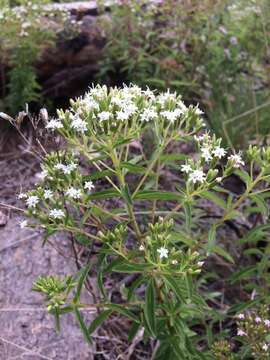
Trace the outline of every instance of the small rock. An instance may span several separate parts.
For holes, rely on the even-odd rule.
[[[6,215],[0,210],[0,226],[5,226],[7,224],[7,220],[8,220]]]

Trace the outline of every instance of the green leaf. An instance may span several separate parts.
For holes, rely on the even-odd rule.
[[[172,162],[185,160],[187,159],[187,155],[175,153],[171,153],[173,154],[164,154],[160,156],[160,161],[164,163],[167,163]]]
[[[260,212],[267,217],[269,217],[269,210],[268,206],[263,197],[259,195],[251,194],[250,196],[251,200],[253,200],[256,204],[257,205]]]
[[[131,263],[119,263],[121,264],[116,264],[112,269],[112,271],[116,272],[125,273],[141,273],[146,271],[152,268],[152,266],[151,264],[143,263],[137,263],[139,264]]]
[[[180,242],[185,244],[190,247],[191,247],[195,244],[195,240],[190,237],[191,236],[187,234],[182,231],[179,230],[179,231],[172,232],[170,233],[171,239],[174,242]]]
[[[76,318],[84,335],[85,339],[87,342],[87,343],[91,345],[92,344],[92,340],[88,331],[88,329],[84,321],[80,312],[77,307],[74,307],[74,310]]]
[[[215,247],[216,235],[216,227],[214,224],[210,229],[208,234],[207,251],[207,252],[211,253],[213,250],[214,245]]]
[[[121,314],[130,319],[136,322],[139,322],[139,320],[135,314],[131,311],[126,308],[126,307],[116,304],[106,304],[106,307],[116,312]]]
[[[133,198],[135,200],[154,200],[173,201],[178,201],[183,199],[184,198],[180,195],[172,192],[160,191],[148,190],[144,190],[146,191],[141,191],[136,194]]]
[[[170,275],[165,275],[167,276],[162,276],[169,287],[174,293],[175,295],[178,299],[180,303],[185,303],[186,290],[180,284],[177,280],[177,279]]]
[[[249,266],[251,267],[246,267],[240,271],[235,273],[231,276],[231,282],[234,283],[241,280],[249,278],[255,274],[257,270],[256,267],[257,266]]]
[[[119,192],[114,189],[108,189],[103,191],[102,191],[88,195],[89,200],[110,199],[109,198],[119,197],[121,196],[120,192]]]
[[[91,242],[88,237],[83,234],[76,234],[75,237],[76,241],[77,241],[82,245],[86,246],[90,245]]]
[[[191,226],[192,213],[192,209],[190,204],[186,202],[186,203],[183,204],[183,206],[185,214],[185,218],[186,228],[189,233]]]
[[[142,276],[138,276],[138,277],[134,282],[133,280],[132,285],[128,288],[127,301],[131,301],[132,297],[134,294],[135,289],[139,287],[144,281],[144,277]]]
[[[83,179],[88,180],[97,180],[102,178],[109,177],[113,176],[115,173],[114,171],[110,170],[104,170],[102,171],[97,171],[88,176],[87,176]]]
[[[206,191],[201,193],[200,192],[200,196],[206,199],[211,201],[223,209],[226,209],[227,207],[226,203],[221,197],[217,196],[214,192]]]
[[[238,176],[239,176],[244,183],[245,183],[248,188],[249,186],[252,182],[252,180],[250,176],[246,171],[237,169],[233,172]]]
[[[217,245],[215,245],[214,247],[213,245],[212,251],[217,254],[224,258],[226,260],[234,264],[234,260],[230,254],[224,249],[221,247]]]
[[[106,319],[112,314],[113,310],[104,310],[96,317],[94,321],[93,320],[90,326],[89,325],[88,332],[90,336]]]
[[[122,162],[121,164],[121,168],[124,168],[128,170],[129,172],[134,173],[145,173],[146,170],[145,167],[131,163],[132,162]]]
[[[150,331],[151,331],[151,335],[155,337],[156,332],[156,328],[155,303],[155,288],[154,281],[152,278],[149,282],[146,290],[145,299],[144,313],[146,322]]]
[[[245,310],[253,307],[261,301],[258,299],[254,300],[250,300],[246,301],[243,303],[238,304],[234,305],[229,309],[229,313],[235,314],[236,313],[241,312]]]
[[[81,294],[82,288],[89,272],[92,265],[90,264],[88,264],[85,268],[81,270],[81,274],[79,279],[76,293],[73,301],[76,303],[79,301]]]
[[[131,342],[133,340],[137,333],[140,328],[141,324],[138,322],[133,322],[133,323],[129,331],[128,337],[128,341]]]
[[[132,199],[128,185],[126,184],[121,190],[122,195],[126,202],[130,205],[132,205],[133,204]]]

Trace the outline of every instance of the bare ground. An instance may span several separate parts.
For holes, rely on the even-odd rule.
[[[36,293],[31,290],[33,282],[39,275],[52,274],[64,275],[73,273],[76,269],[72,260],[59,255],[57,251],[51,246],[41,247],[42,241],[42,236],[32,230],[21,229],[18,225],[18,218],[10,218],[6,226],[0,229],[0,277],[1,281],[0,298],[0,321],[1,325],[0,342],[0,360],[18,359],[33,360],[45,359],[70,360],[76,359],[87,360],[93,359],[93,350],[84,342],[81,332],[72,315],[64,315],[61,324],[61,333],[57,334],[54,327],[54,320],[52,316],[48,315],[44,306],[41,295]],[[67,254],[71,251],[64,239],[57,239],[58,243],[61,242],[61,249]]]

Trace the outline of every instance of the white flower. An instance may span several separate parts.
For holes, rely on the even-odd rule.
[[[199,116],[205,113],[200,109],[197,107],[196,106],[195,113],[195,114]]]
[[[172,265],[177,265],[178,263],[178,261],[174,259],[173,261],[172,259]]]
[[[64,174],[69,174],[74,170],[77,168],[77,164],[73,162],[69,163],[71,164],[65,165],[63,163],[59,163],[54,166],[55,169],[63,171]]]
[[[255,317],[255,322],[257,323],[261,323],[262,319],[261,321],[261,318],[258,316]]]
[[[183,112],[181,109],[176,109],[172,111],[162,111],[160,114],[164,117],[169,121],[173,123]]]
[[[45,169],[42,170],[42,171],[36,174],[36,177],[41,180],[44,180],[48,175],[48,171]]]
[[[61,123],[62,122],[56,119],[53,119],[49,121],[46,126],[47,129],[55,130],[58,129],[63,128],[63,124]]]
[[[238,329],[237,331],[237,335],[240,336],[245,336],[246,334],[242,329]]]
[[[139,250],[140,251],[144,251],[145,249],[146,248],[142,245],[140,245]]]
[[[166,93],[163,93],[159,95],[157,99],[158,103],[160,103],[163,107],[165,104],[165,103],[171,100],[175,100],[176,98],[176,93],[170,93],[170,92],[169,88]]]
[[[203,148],[201,149],[202,155],[202,156],[205,160],[207,162],[211,160],[212,160],[212,156],[209,149],[207,148]]]
[[[264,320],[264,324],[268,327],[270,327],[270,320]]]
[[[58,163],[53,167],[57,170],[63,170],[65,167],[66,166],[62,163]]]
[[[204,261],[200,261],[196,264],[200,267],[202,267],[204,265]]]
[[[62,169],[64,173],[65,174],[69,174],[74,170],[77,168],[77,164],[73,162],[71,162],[71,163],[63,167]]]
[[[228,160],[232,161],[233,165],[235,168],[239,168],[242,164],[243,167],[245,164],[243,160],[242,159],[240,154],[235,154],[231,155],[228,159]]]
[[[59,209],[53,209],[49,212],[49,216],[55,219],[60,219],[66,216],[65,215],[65,214],[63,210]]]
[[[148,108],[146,109],[145,109],[141,115],[141,120],[145,122],[150,122],[148,121],[153,120],[157,118],[158,116],[157,112],[153,109],[152,108]]]
[[[126,111],[121,110],[121,111],[116,112],[116,114],[117,120],[121,121],[125,121],[129,119],[130,113]]]
[[[216,180],[219,184],[220,183],[222,182],[222,177],[217,177]]]
[[[83,133],[87,131],[87,122],[83,120],[77,115],[73,115],[72,118],[71,125],[70,125],[72,129],[76,130],[75,131]]]
[[[209,135],[206,133],[199,136],[195,136],[197,135],[194,136],[195,141],[200,142],[207,141],[209,139]]]
[[[92,181],[87,181],[86,183],[85,181],[84,188],[85,189],[89,191],[91,191],[95,187]]]
[[[66,195],[70,197],[70,198],[77,199],[81,198],[82,194],[80,189],[77,189],[73,187],[71,187],[66,191]]]
[[[262,347],[263,350],[266,351],[268,350],[269,346],[269,345],[265,343]]]
[[[25,193],[21,193],[19,194],[18,195],[18,199],[23,199],[27,198],[27,194]]]
[[[182,112],[183,113],[187,111],[188,109],[182,100],[179,100],[177,103],[177,104]]]
[[[189,178],[190,181],[195,184],[195,183],[200,182],[200,183],[204,182],[205,178],[206,178],[205,175],[202,170],[194,170],[194,171],[190,173]]]
[[[145,96],[151,98],[149,99],[154,99],[155,97],[153,90],[152,92],[148,87],[147,90],[144,90],[143,93]]]
[[[24,221],[20,221],[19,224],[20,228],[22,229],[28,226],[28,221],[26,220],[22,220]]]
[[[224,148],[220,147],[216,147],[213,151],[214,156],[220,159],[225,156],[226,152]]]
[[[110,119],[108,118],[110,118],[112,114],[111,113],[107,111],[104,111],[100,113],[99,112],[98,116],[101,122],[102,121],[106,121]]]
[[[38,205],[39,199],[37,196],[33,195],[31,196],[29,196],[26,201],[26,203],[29,208],[34,207],[36,207],[37,203]]]
[[[158,249],[157,250],[157,251],[159,254],[160,259],[164,258],[168,258],[168,253],[169,253],[168,249],[164,248],[166,247],[162,247]]]
[[[125,104],[124,108],[125,112],[126,112],[130,115],[134,114],[138,109],[136,105],[131,102],[130,102],[126,104]]]
[[[99,105],[93,98],[88,96],[87,98],[87,96],[82,100],[82,104],[85,108],[87,112],[88,111],[99,110]]]
[[[47,189],[45,190],[44,191],[44,198],[47,199],[52,199],[53,195],[53,192],[51,190]]]
[[[245,315],[242,313],[241,313],[236,317],[239,317],[237,318],[241,320],[245,319]]]
[[[189,164],[185,164],[181,166],[181,171],[187,173],[188,173],[192,172],[192,168]]]

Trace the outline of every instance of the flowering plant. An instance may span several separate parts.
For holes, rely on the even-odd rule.
[[[49,6],[51,0],[20,0],[13,2],[6,0],[0,0],[0,30],[1,34],[0,43],[0,58],[1,76],[2,102],[0,98],[0,105],[2,109],[7,108],[9,112],[14,114],[22,110],[26,103],[41,101],[41,91],[38,81],[35,66],[36,61],[38,60],[46,47],[54,45],[58,36],[71,25],[71,30],[74,28],[75,33],[75,25],[70,24],[70,19],[69,12],[64,9],[58,9]],[[8,76],[4,77],[7,71]]]
[[[32,223],[22,222],[20,226],[41,226],[45,233],[45,240],[53,234],[60,231],[70,234],[75,257],[79,267],[83,260],[78,258],[78,246],[83,247],[88,260],[76,275],[62,280],[55,277],[40,277],[33,289],[45,293],[49,311],[56,317],[58,323],[61,315],[68,312],[74,312],[87,341],[91,342],[91,334],[113,313],[120,313],[131,321],[130,339],[133,339],[138,330],[144,328],[144,340],[157,339],[158,345],[154,355],[156,359],[163,359],[167,356],[174,359],[212,359],[210,351],[202,352],[201,335],[212,315],[207,295],[203,296],[199,289],[205,262],[212,253],[232,262],[232,256],[217,242],[219,229],[225,223],[243,216],[240,211],[244,202],[250,200],[262,205],[264,201],[259,191],[253,192],[259,183],[264,183],[270,180],[270,150],[250,147],[247,155],[250,160],[250,175],[240,168],[245,165],[240,153],[229,154],[221,145],[221,140],[201,130],[204,125],[201,110],[196,106],[186,106],[178,95],[169,91],[157,95],[149,89],[143,90],[136,86],[126,86],[121,89],[96,86],[82,97],[71,101],[71,109],[58,111],[58,118],[50,120],[45,126],[48,130],[61,135],[65,141],[65,146],[61,150],[47,154],[42,164],[41,183],[33,190],[18,196],[26,201],[28,217],[35,219]],[[81,292],[91,271],[97,276],[100,293],[96,304],[84,304],[81,299]],[[129,274],[129,283],[119,286],[120,299],[117,303],[110,298],[104,285],[104,278],[115,273],[120,277]],[[210,225],[202,222],[203,214],[197,212],[198,203],[207,200],[222,211],[218,220]],[[221,187],[224,180],[235,172],[246,184],[246,189],[240,196],[233,195]],[[88,327],[81,311],[86,308],[97,309],[97,318]],[[193,157],[174,151],[181,148],[193,142],[195,152]],[[165,181],[169,167],[174,171],[173,181]]]
[[[239,351],[232,354],[233,346],[228,340],[217,341],[213,346],[213,352],[217,359],[218,360],[229,359],[234,360],[246,358],[251,356],[255,359],[268,360],[269,356],[270,343],[269,330],[270,326],[269,313],[267,306],[263,306],[258,309],[253,309],[246,312],[238,314],[237,319],[237,331],[235,340],[239,341],[241,345]]]

